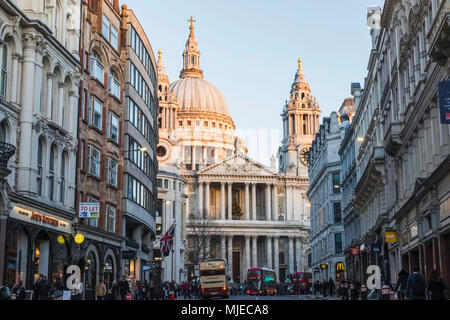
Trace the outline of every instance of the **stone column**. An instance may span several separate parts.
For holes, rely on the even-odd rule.
[[[20,130],[20,144],[17,149],[29,151],[27,152],[19,152],[19,156],[17,168],[18,177],[17,188],[18,192],[24,191],[27,192],[31,191],[31,186],[36,184],[32,183],[30,175],[31,171],[31,160],[32,140],[33,107],[34,97],[34,77],[36,52],[35,35],[28,33],[24,33],[24,53],[22,67],[22,86],[21,90],[22,96],[21,101],[22,105],[19,122]]]
[[[78,95],[77,95],[75,90],[70,90],[69,94],[70,110],[70,116],[68,117],[69,121],[68,126],[68,130],[75,138],[77,135],[77,131],[78,111]]]
[[[253,236],[252,239],[252,267],[258,267],[257,254],[257,236]]]
[[[279,279],[279,236],[277,235],[273,237],[273,242],[274,240],[273,247],[274,265],[274,269],[276,274],[277,280],[277,282],[281,281]]]
[[[268,269],[272,269],[272,239],[271,235],[267,235],[266,240],[266,251],[267,267]]]
[[[210,182],[206,182],[205,199],[205,210],[204,214],[206,216],[204,217],[211,218],[210,215]]]
[[[12,72],[11,77],[12,75],[11,88],[11,102],[13,103],[17,103],[17,96],[18,80],[19,76],[18,71],[18,65],[20,57],[20,55],[15,53],[12,56]]]
[[[252,220],[256,221],[257,220],[256,213],[256,183],[253,183],[252,186]]]
[[[232,261],[233,253],[233,236],[228,236],[228,273],[230,276],[231,277],[231,281],[229,282],[233,282],[233,259]]]
[[[302,264],[302,243],[301,238],[298,237],[295,239],[296,243],[295,247],[296,249],[296,262],[297,272],[299,272],[303,271]]]
[[[247,271],[251,266],[250,257],[250,237],[249,235],[245,235],[245,275]]]
[[[294,247],[293,242],[294,238],[291,236],[290,235],[288,239],[289,243],[289,255],[288,260],[289,258],[289,264],[288,271],[289,273],[293,273],[294,269]]]
[[[278,221],[278,191],[276,182],[273,186],[272,195],[272,199],[273,209],[272,211],[273,221]]]
[[[198,205],[198,217],[203,218],[203,182],[199,182],[198,185]]]
[[[271,186],[268,182],[266,185],[265,196],[266,208],[266,219],[267,221],[271,221],[271,207],[270,194],[270,190]]]
[[[249,220],[249,184],[247,183],[245,183],[245,207],[244,216],[244,220]]]
[[[224,259],[228,258],[226,256],[226,240],[225,236],[221,236],[221,257]]]
[[[221,182],[221,198],[220,211],[221,215],[220,218],[221,220],[225,220],[226,219],[225,216],[225,182]]]
[[[46,113],[47,113],[46,117],[48,120],[52,119],[53,99],[53,82],[54,76],[52,73],[48,73],[47,76],[47,107]]]
[[[192,146],[191,156],[192,160],[191,163],[192,161],[192,170],[195,170],[196,158],[196,147],[194,146]]]
[[[232,220],[232,183],[230,182],[228,182],[228,215],[227,219],[230,220]]]

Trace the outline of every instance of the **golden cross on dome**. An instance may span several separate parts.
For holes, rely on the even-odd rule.
[[[301,67],[301,62],[302,62],[301,58],[298,58],[298,68],[300,71]]]
[[[191,23],[191,27],[192,27],[194,22],[196,22],[196,20],[194,20],[192,16],[191,17],[191,18],[187,21]]]

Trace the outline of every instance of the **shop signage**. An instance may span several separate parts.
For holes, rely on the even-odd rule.
[[[17,206],[13,206],[13,210],[11,211],[10,216],[12,218],[44,227],[55,230],[59,231],[62,233],[71,233],[71,225],[70,221],[61,219],[53,215],[45,213],[46,214],[27,209]]]
[[[151,269],[152,269],[150,265],[143,265],[142,270],[145,271],[151,271]]]
[[[315,272],[319,272],[319,268],[314,268],[313,271]]]
[[[84,202],[79,204],[79,218],[99,218],[100,207],[100,203],[86,203]]]
[[[200,266],[201,265],[198,264],[194,265],[194,270],[200,270]]]
[[[127,251],[122,251],[122,259],[125,260],[135,260],[136,258],[136,251],[132,250],[125,250]]]
[[[75,243],[80,244],[84,242],[84,235],[80,233],[77,233],[74,237],[74,239]]]
[[[360,249],[358,248],[350,248],[350,250],[349,251],[351,256],[358,256],[360,252]]]
[[[385,242],[388,243],[393,243],[397,242],[397,235],[395,231],[386,231],[385,234]]]
[[[450,124],[450,81],[444,81],[439,83],[438,90],[439,101],[441,121],[442,124]]]
[[[326,264],[321,264],[320,267],[322,269],[327,269],[328,267],[328,265]]]
[[[344,263],[340,262],[339,261],[336,265],[336,271],[344,271]]]
[[[65,238],[61,235],[57,238],[57,242],[60,244],[64,244],[65,242]]]
[[[380,252],[380,247],[376,246],[374,246],[373,248],[372,246],[372,250],[375,254],[376,253]]]

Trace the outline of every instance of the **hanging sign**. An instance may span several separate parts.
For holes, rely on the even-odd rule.
[[[397,242],[397,235],[395,231],[386,231],[385,234],[385,242],[388,243],[393,243]]]
[[[358,256],[360,252],[360,249],[358,248],[350,248],[350,255],[353,256]]]
[[[336,265],[336,271],[344,271],[345,267],[344,268],[344,263],[340,262],[339,261]]]
[[[57,242],[60,244],[64,244],[65,242],[65,238],[61,235],[57,238]]]
[[[439,83],[438,90],[440,113],[441,124],[450,124],[450,81],[444,81]]]
[[[327,269],[328,267],[328,265],[326,264],[321,264],[320,267],[322,269]]]
[[[84,242],[84,235],[80,233],[77,233],[74,237],[74,239],[75,243],[80,244]]]
[[[100,207],[100,203],[86,203],[84,202],[79,204],[79,218],[99,218]]]

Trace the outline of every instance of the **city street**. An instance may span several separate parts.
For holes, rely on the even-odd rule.
[[[255,300],[259,301],[268,300],[303,300],[307,301],[312,300],[340,300],[340,298],[334,297],[324,297],[320,295],[316,296],[312,295],[286,295],[264,296],[259,296],[239,295],[231,296],[227,299],[219,298],[212,298],[209,300],[216,301],[228,301],[241,300],[250,301]],[[191,299],[194,300],[202,300],[200,299]],[[186,300],[184,299],[177,299],[180,300]]]

